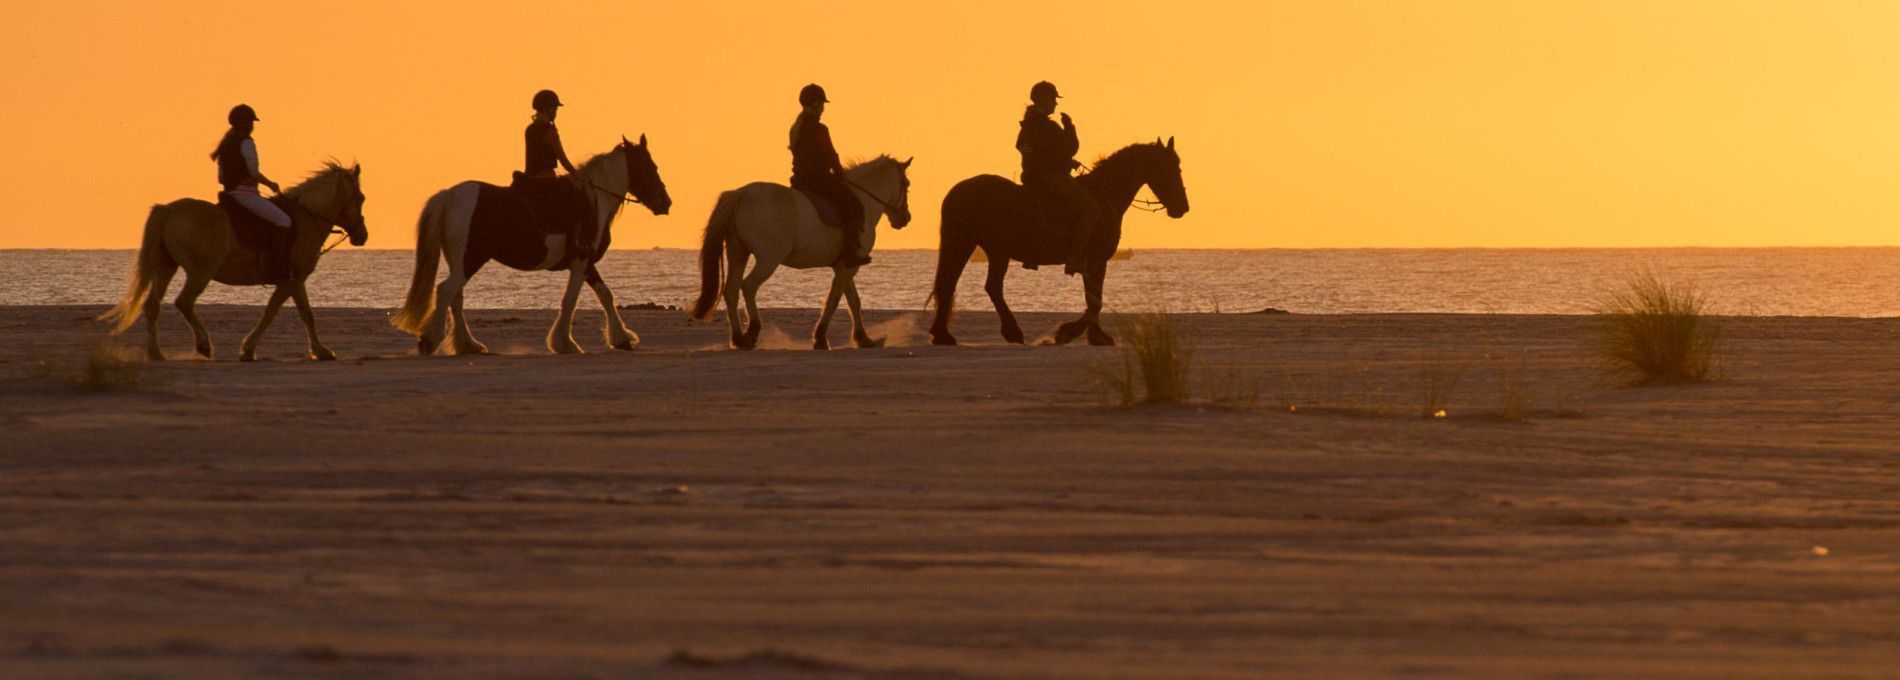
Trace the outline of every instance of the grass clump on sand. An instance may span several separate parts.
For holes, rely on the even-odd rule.
[[[1668,281],[1651,272],[1639,273],[1623,287],[1607,292],[1594,311],[1600,323],[1594,349],[1611,377],[1631,386],[1700,382],[1716,378],[1716,358],[1722,337],[1719,322],[1708,314],[1708,297],[1693,284]]]
[[[136,349],[117,344],[104,337],[94,337],[87,341],[83,354],[65,359],[39,362],[37,372],[41,377],[65,382],[81,392],[92,392],[137,389],[145,382],[143,358]]]
[[[1137,403],[1166,404],[1182,403],[1189,400],[1194,354],[1193,344],[1182,337],[1177,326],[1165,312],[1143,312],[1112,320],[1111,325],[1120,337],[1115,358],[1093,365],[1092,372],[1096,380],[1110,396],[1127,407]]]

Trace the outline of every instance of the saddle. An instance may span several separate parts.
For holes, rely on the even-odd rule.
[[[1024,202],[1027,221],[1040,232],[1055,235],[1065,243],[1070,237],[1075,219],[1074,211],[1058,196],[1053,192],[1024,185],[1018,185],[1026,198]],[[1040,266],[1032,262],[1025,261],[1020,264],[1026,270],[1038,270]]]
[[[831,228],[841,230],[845,229],[842,214],[837,205],[827,198],[817,193],[795,188],[810,201],[818,217],[822,223]]]
[[[291,274],[289,264],[289,251],[296,229],[295,223],[290,229],[281,228],[256,215],[240,203],[231,199],[228,192],[219,192],[217,205],[225,213],[237,244],[254,258],[255,265],[274,279],[288,278]],[[274,197],[269,200],[280,208],[286,207],[281,197]]]
[[[483,235],[475,241],[488,244],[492,256],[519,268],[539,262],[548,236],[560,236],[566,246],[555,268],[566,268],[582,252],[581,244],[593,245],[595,224],[592,215],[592,207],[583,191],[567,178],[533,177],[516,171],[510,186],[482,184],[477,199],[477,207],[471,220],[471,233]]]

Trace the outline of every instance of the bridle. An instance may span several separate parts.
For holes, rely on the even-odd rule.
[[[880,198],[876,194],[841,175],[840,180],[846,185],[863,193],[884,208],[884,212],[888,213],[896,209],[892,204]],[[907,203],[907,199],[905,209],[908,211]]]
[[[588,188],[608,196],[617,198],[625,204],[644,204],[641,200],[627,191],[615,192],[599,186],[583,173],[577,172],[569,175],[569,176]],[[631,145],[626,145],[617,150],[625,154],[631,149]],[[630,187],[632,182],[631,171],[629,171],[628,183]]]
[[[348,230],[333,223],[327,236],[341,236],[327,245],[319,252],[319,256],[326,254],[340,245],[349,238],[350,234]],[[332,213],[335,217],[321,215],[317,216],[326,220],[340,219],[344,204],[347,199],[346,193],[339,188],[333,200]],[[360,194],[360,185],[356,189]],[[298,207],[303,207],[299,201]],[[303,208],[308,212],[308,208]]]

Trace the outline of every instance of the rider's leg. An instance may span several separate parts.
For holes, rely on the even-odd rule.
[[[1067,179],[1055,184],[1055,191],[1067,205],[1070,212],[1075,218],[1070,252],[1065,263],[1065,274],[1074,275],[1085,271],[1099,222],[1100,210],[1093,198],[1079,180]]]
[[[842,240],[838,258],[833,266],[845,268],[857,267],[870,263],[871,259],[863,250],[862,246],[865,217],[862,204],[852,189],[841,181],[834,181],[827,186],[827,199],[833,203],[839,212],[842,231]]]

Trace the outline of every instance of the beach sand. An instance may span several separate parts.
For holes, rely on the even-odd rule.
[[[576,324],[588,357],[550,357],[540,348],[551,311],[473,311],[478,336],[502,356],[420,358],[378,310],[318,310],[337,363],[306,363],[295,313],[282,316],[254,365],[229,361],[256,308],[205,307],[220,361],[182,360],[146,369],[140,390],[82,394],[43,373],[83,354],[92,307],[0,307],[0,677],[780,678],[1893,677],[1900,650],[1900,320],[1731,319],[1721,382],[1637,390],[1603,386],[1586,349],[1587,318],[1520,316],[1181,316],[1179,321],[1229,405],[1120,408],[1090,383],[1089,365],[1116,357],[1112,348],[1002,346],[987,312],[958,318],[965,347],[805,351],[812,311],[772,310],[768,345],[799,351],[724,351],[724,326],[689,324],[679,312],[635,312],[627,320],[645,341],[637,353],[605,352],[594,311]],[[920,315],[879,311],[874,326],[900,344],[921,340]],[[163,336],[174,359],[190,355],[184,324],[168,308]],[[1044,334],[1064,317],[1031,313],[1024,327]]]

